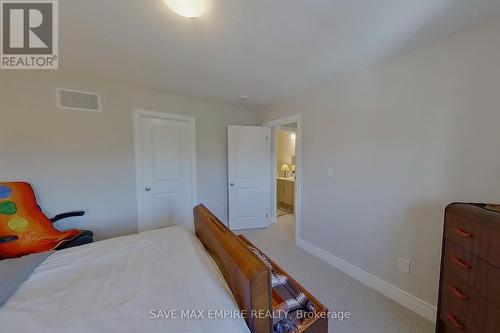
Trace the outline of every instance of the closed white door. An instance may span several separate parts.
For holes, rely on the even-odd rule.
[[[192,223],[194,159],[194,123],[189,119],[173,119],[154,117],[147,111],[146,114],[136,114],[136,143],[138,150],[138,173],[139,227],[139,231],[157,229],[179,224],[184,224],[192,229]]]
[[[270,217],[271,161],[270,128],[257,126],[228,126],[228,157],[229,227],[234,230],[256,228],[262,228],[270,226]]]

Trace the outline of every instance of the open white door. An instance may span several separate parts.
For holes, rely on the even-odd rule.
[[[229,200],[229,227],[234,230],[257,228],[264,228],[270,226],[271,216],[270,210],[271,168],[271,146],[270,142],[271,134],[270,128],[257,126],[228,126],[228,160]]]

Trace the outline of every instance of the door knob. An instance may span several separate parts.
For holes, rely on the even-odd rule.
[[[235,186],[235,183],[230,183],[230,186]]]
[[[147,192],[148,192],[152,189],[150,187],[146,187],[145,190]]]

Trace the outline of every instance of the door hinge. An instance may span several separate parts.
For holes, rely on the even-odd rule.
[[[266,213],[266,220],[269,216],[268,213],[267,215]]]
[[[267,135],[266,137],[266,141],[270,140],[269,139]]]

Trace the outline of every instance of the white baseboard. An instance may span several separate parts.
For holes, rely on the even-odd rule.
[[[299,237],[297,245],[304,250],[317,257],[341,271],[347,274],[362,283],[375,290],[396,302],[413,311],[423,317],[435,323],[436,319],[437,308],[429,303],[391,284],[345,261]]]

